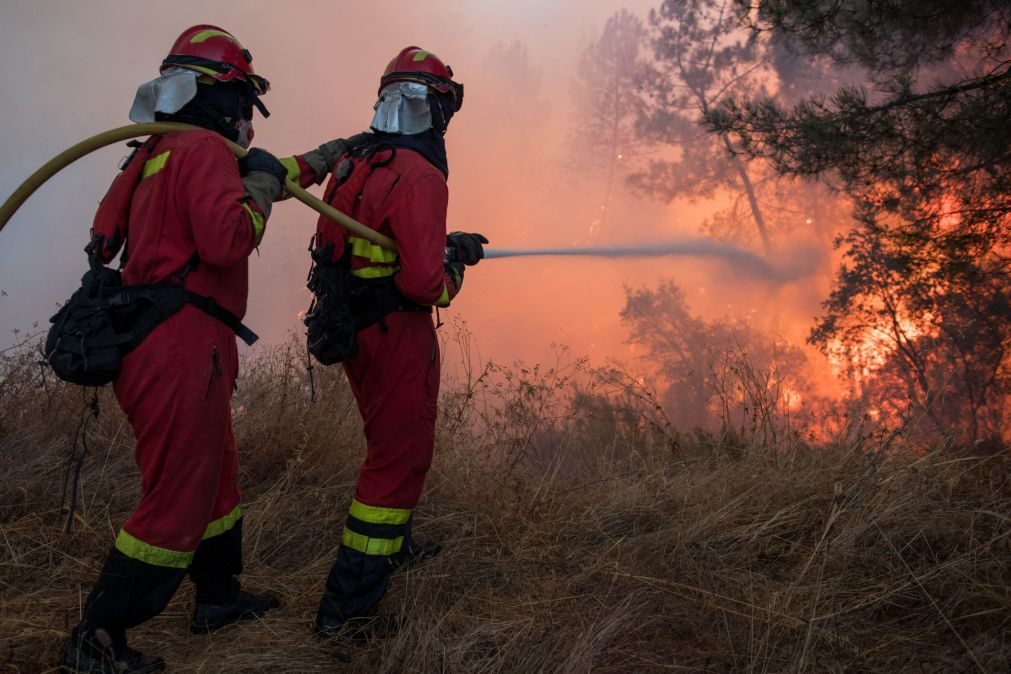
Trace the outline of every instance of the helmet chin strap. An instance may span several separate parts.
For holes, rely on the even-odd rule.
[[[441,135],[445,134],[449,123],[456,109],[453,101],[450,95],[436,92],[428,94],[428,101],[431,112],[432,124],[432,128]]]

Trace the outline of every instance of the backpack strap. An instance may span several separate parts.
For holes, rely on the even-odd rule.
[[[214,318],[225,324],[245,343],[251,346],[260,338],[252,330],[242,323],[240,319],[234,314],[221,307],[213,298],[182,289],[186,293],[187,301]]]

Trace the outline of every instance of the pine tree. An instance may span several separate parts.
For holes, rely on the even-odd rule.
[[[641,141],[636,125],[641,107],[639,88],[644,70],[645,29],[640,19],[626,10],[621,10],[609,18],[599,38],[587,47],[581,58],[573,91],[576,108],[576,123],[572,140],[589,171],[602,166],[606,177],[599,221],[595,226],[603,227],[606,222],[616,182],[623,172],[621,168],[634,158]]]
[[[761,0],[754,8],[745,0],[736,1],[756,32],[767,31],[788,42],[798,54],[863,67],[870,85],[843,87],[831,96],[815,96],[787,108],[768,97],[736,97],[706,112],[714,133],[732,136],[746,156],[767,158],[780,174],[825,180],[854,199],[859,226],[839,240],[846,257],[810,341],[826,350],[852,350],[876,344],[883,350],[868,385],[892,406],[901,391],[905,404],[898,415],[908,424],[925,418],[930,429],[948,438],[970,442],[1001,434],[1011,386],[1011,282],[1008,257],[1011,251],[1011,63],[1007,41],[1011,32],[1011,4],[989,0],[953,3],[936,0]]]

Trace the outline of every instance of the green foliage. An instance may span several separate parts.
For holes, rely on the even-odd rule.
[[[885,74],[912,69],[923,64],[951,58],[962,44],[986,38],[988,26],[1007,25],[1011,19],[1011,6],[1004,0],[835,0],[762,0],[757,3],[757,12],[750,15],[754,27],[760,30],[770,30],[789,39],[796,49],[814,55],[827,55],[838,63],[857,63],[872,72]],[[735,0],[742,12],[747,12],[756,4],[749,0]]]

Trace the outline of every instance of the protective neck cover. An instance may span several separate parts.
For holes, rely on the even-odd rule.
[[[442,135],[433,129],[429,129],[424,132],[410,135],[396,134],[385,134],[377,133],[377,140],[384,144],[388,143],[396,147],[401,147],[413,150],[419,153],[430,163],[434,166],[448,179],[448,160],[446,152],[445,141]]]
[[[159,121],[164,120],[181,122],[196,125],[218,133],[233,141],[237,141],[239,137],[238,123],[243,119],[251,118],[252,105],[246,106],[241,85],[234,84],[219,83],[212,85],[199,84],[197,88],[197,94],[177,112],[170,114],[157,113],[156,117]]]

